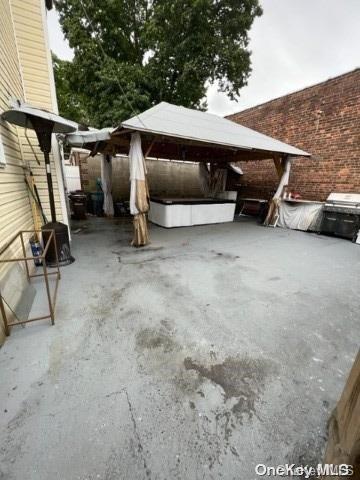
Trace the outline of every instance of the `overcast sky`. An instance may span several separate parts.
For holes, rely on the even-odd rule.
[[[208,101],[209,111],[221,115],[230,114],[311,85],[346,72],[360,66],[360,30],[359,26],[360,12],[360,0],[260,0],[264,12],[262,17],[256,19],[250,32],[252,57],[252,72],[247,86],[243,88],[238,102],[231,101],[223,94],[217,92],[216,86],[211,86],[208,91]],[[72,59],[72,53],[61,32],[56,11],[52,10],[48,15],[49,35],[51,48],[61,59]]]

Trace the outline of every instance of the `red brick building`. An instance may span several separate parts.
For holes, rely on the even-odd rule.
[[[293,161],[290,178],[290,189],[301,193],[303,198],[314,200],[325,200],[330,192],[360,192],[360,68],[350,72],[296,92],[229,116],[229,119],[300,148],[317,156],[316,160],[299,159]],[[242,196],[269,198],[276,188],[278,181],[273,161],[263,161],[261,162],[242,162],[243,175],[240,189]]]

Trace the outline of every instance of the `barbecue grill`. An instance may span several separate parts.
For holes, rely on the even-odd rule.
[[[331,193],[328,197],[323,208],[323,215],[321,227],[321,233],[331,234],[341,237],[350,239],[355,243],[360,227],[360,194],[348,193]]]

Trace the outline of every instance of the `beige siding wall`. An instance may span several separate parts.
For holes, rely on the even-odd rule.
[[[18,51],[24,90],[25,101],[37,107],[53,111],[56,102],[51,91],[52,75],[52,68],[49,68],[49,54],[47,46],[46,30],[44,23],[44,0],[10,0],[15,28]],[[39,165],[34,157],[34,153],[24,134],[24,130],[20,129],[21,138],[24,161],[32,169],[46,217],[50,220],[50,211],[47,187],[45,166],[42,153],[37,146],[37,140],[33,131],[27,132],[41,165]],[[51,168],[53,179],[56,211],[59,222],[63,220],[62,215],[58,181],[53,156],[51,156]]]
[[[18,230],[32,228],[32,218],[28,194],[24,181],[24,174],[22,154],[17,129],[4,122],[0,122],[0,133],[5,155],[6,163],[5,167],[0,168],[0,248],[7,243]],[[0,110],[2,111],[8,108],[9,96],[24,99],[22,81],[11,12],[11,8],[8,0],[0,0]],[[9,267],[3,265],[0,269],[0,276],[2,292],[5,288],[5,279],[9,272]],[[0,321],[0,345],[4,339],[3,323]],[[14,254],[21,253],[15,249]]]
[[[0,113],[9,108],[9,98],[16,98],[46,109],[53,110],[56,103],[51,87],[52,81],[52,71],[49,61],[44,23],[44,0],[0,0]],[[0,249],[20,230],[33,228],[33,222],[30,201],[24,179],[25,171],[29,166],[35,175],[35,179],[46,214],[50,217],[48,197],[43,157],[37,146],[37,141],[33,133],[29,131],[31,148],[22,129],[13,127],[5,122],[0,122],[0,132],[5,154],[6,164],[0,171]],[[62,218],[56,169],[52,158],[52,170],[57,211],[60,221]],[[7,280],[11,274],[8,267],[0,266],[0,287],[4,295],[8,284]],[[3,323],[0,319],[0,345],[4,339]],[[36,151],[41,165],[38,165],[34,157],[33,148]],[[11,255],[20,254],[19,250],[12,250]],[[21,294],[20,286],[16,298]]]

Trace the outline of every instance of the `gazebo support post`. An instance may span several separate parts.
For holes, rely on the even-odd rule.
[[[276,191],[270,203],[270,204],[267,216],[264,222],[266,226],[272,225],[276,226],[276,217],[278,213],[279,204],[283,191],[284,187],[288,185],[290,173],[291,163],[289,155],[282,158],[278,157],[274,157],[274,163],[280,180]]]

